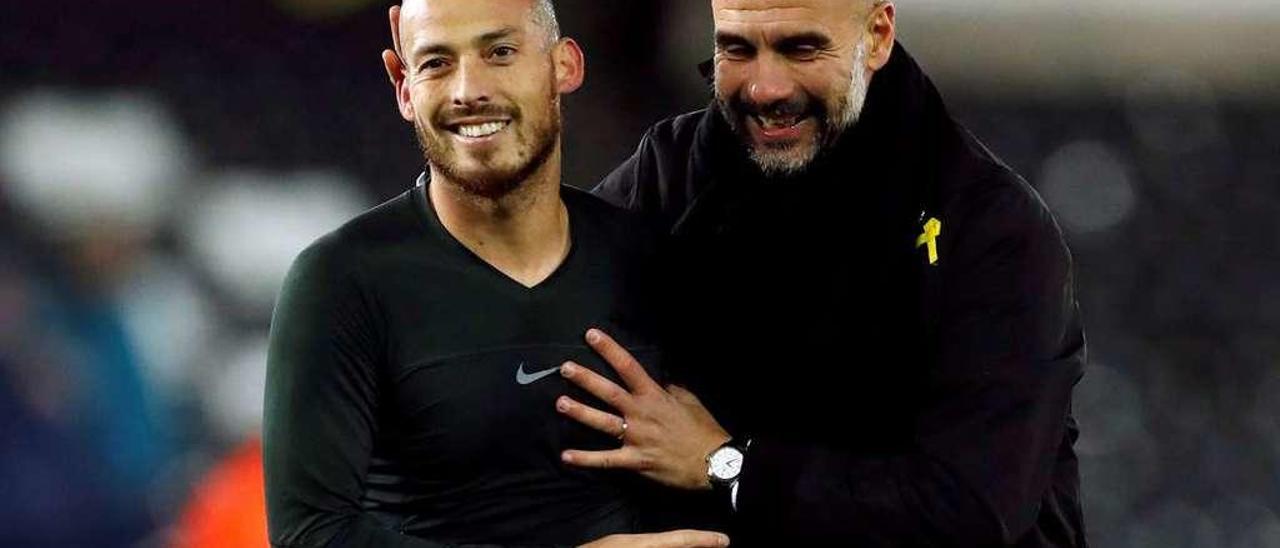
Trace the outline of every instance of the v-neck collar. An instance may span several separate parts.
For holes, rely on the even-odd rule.
[[[423,224],[423,228],[428,235],[440,239],[464,261],[470,263],[487,272],[496,279],[499,285],[522,295],[531,295],[551,291],[576,263],[576,257],[580,242],[574,227],[573,207],[561,195],[561,200],[565,204],[569,235],[569,248],[565,256],[552,272],[542,280],[531,286],[524,285],[478,255],[460,241],[445,227],[433,205],[428,188],[431,179],[425,172],[419,176],[415,188],[411,191],[414,207]]]

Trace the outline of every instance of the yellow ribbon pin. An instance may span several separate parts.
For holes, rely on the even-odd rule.
[[[916,247],[927,246],[929,264],[936,265],[939,259],[937,244],[937,239],[942,233],[942,222],[936,218],[929,218],[923,227],[923,233],[917,238]]]

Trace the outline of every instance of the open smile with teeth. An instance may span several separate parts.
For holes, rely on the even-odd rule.
[[[510,121],[493,121],[484,123],[464,124],[457,125],[452,128],[454,132],[464,137],[471,138],[483,138],[495,134],[504,129],[510,124]]]
[[[802,116],[772,117],[757,115],[752,116],[758,124],[763,128],[767,130],[773,130],[789,128],[794,126],[805,120],[808,117]]]

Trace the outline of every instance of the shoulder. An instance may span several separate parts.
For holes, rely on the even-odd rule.
[[[953,282],[987,287],[993,284],[1005,286],[1000,290],[1018,292],[1014,289],[1020,287],[1030,291],[1062,286],[1069,281],[1073,261],[1065,237],[1049,208],[1028,182],[1009,168],[998,163],[987,164],[974,178],[962,182],[944,210],[942,245],[951,259],[944,269]]]
[[[359,270],[367,263],[366,257],[380,249],[404,239],[415,229],[416,218],[414,214],[410,190],[362,213],[313,241],[297,256],[290,271],[290,281],[300,277],[334,283],[351,280],[359,275]]]
[[[658,151],[669,148],[676,150],[688,151],[688,145],[692,144],[700,126],[705,118],[713,113],[708,109],[701,109],[662,120],[650,127],[642,140],[642,146],[648,144]]]
[[[561,195],[571,215],[571,222],[584,225],[582,228],[619,237],[631,237],[648,234],[655,231],[653,221],[641,212],[621,207],[594,193],[563,185]]]
[[[659,121],[644,132],[635,152],[604,179],[592,192],[613,204],[659,216],[682,210],[686,197],[692,192],[691,182],[687,180],[690,166],[708,118],[714,114],[708,108]]]
[[[619,169],[629,168],[641,175],[656,168],[655,163],[669,164],[673,162],[682,162],[687,160],[693,147],[700,128],[704,125],[704,121],[712,112],[708,109],[702,109],[662,120],[649,127],[642,135],[636,151]],[[619,174],[617,170],[606,179],[606,183]]]
[[[691,160],[694,150],[698,146],[699,136],[707,125],[708,117],[715,114],[709,109],[702,109],[662,120],[650,127],[642,137],[636,154],[647,162],[650,169],[659,172],[666,177],[685,172],[685,165]]]
[[[575,188],[565,187],[561,194],[570,212],[571,230],[577,234],[587,236],[580,241],[589,242],[588,246],[596,249],[591,253],[598,253],[610,257],[609,261],[617,261],[626,268],[634,267],[635,261],[646,262],[658,255],[663,246],[662,233],[657,222],[650,216],[640,211],[627,209],[615,205],[597,196]]]
[[[1039,270],[1052,272],[1055,277],[1065,276],[1071,267],[1072,258],[1063,233],[1049,208],[1035,189],[1022,177],[998,158],[977,139],[960,127],[959,138],[943,160],[940,185],[943,228],[940,241],[944,251],[951,259],[948,270],[954,275],[972,274],[983,271],[993,264],[1033,264]]]
[[[990,230],[1023,232],[1028,230],[1042,236],[1049,235],[1061,240],[1061,232],[1050,210],[1037,191],[1020,175],[998,158],[981,142],[963,128],[958,128],[961,134],[954,158],[946,169],[952,173],[943,184],[945,212],[954,218],[960,225],[975,229],[985,227]]]
[[[957,170],[965,176],[952,179],[945,191],[950,194],[945,206],[941,239],[943,257],[941,265],[944,291],[944,310],[987,318],[976,324],[992,333],[1019,333],[1003,342],[1008,350],[1047,359],[1071,355],[1083,341],[1075,299],[1074,263],[1066,238],[1048,206],[1028,182],[982,147],[973,161]],[[981,148],[981,143],[972,138],[971,144]],[[965,344],[956,338],[950,343]],[[973,340],[989,340],[979,336]]]

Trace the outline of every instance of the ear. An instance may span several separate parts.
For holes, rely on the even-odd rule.
[[[572,38],[561,38],[553,47],[552,55],[558,92],[562,94],[571,93],[581,87],[585,78],[585,56],[579,45]]]
[[[871,41],[867,56],[868,69],[874,72],[879,70],[889,61],[896,39],[895,6],[890,1],[873,6],[867,25],[867,31]]]
[[[407,68],[403,61],[403,57],[399,52],[401,51],[399,26],[400,16],[400,6],[392,6],[389,11],[389,18],[394,50],[388,49],[382,51],[382,58],[386,71],[394,91],[399,111],[404,119],[411,122],[415,121],[415,111],[410,97],[407,79]]]

